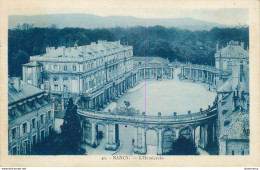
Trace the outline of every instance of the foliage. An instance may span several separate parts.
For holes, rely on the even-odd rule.
[[[169,155],[198,155],[197,147],[195,145],[191,140],[186,138],[182,136],[180,136],[177,140],[172,143],[172,150],[168,153],[166,154]]]
[[[140,26],[137,27],[123,28],[118,27],[105,29],[106,28],[96,29],[70,28],[57,29],[55,25],[50,26],[50,28],[38,28],[28,24],[23,24],[14,29],[9,29],[8,34],[8,56],[9,76],[22,76],[22,64],[29,62],[29,56],[44,54],[48,46],[56,47],[61,46],[74,46],[75,42],[78,46],[91,44],[89,43],[99,40],[106,40],[111,41],[120,40],[121,44],[133,46],[135,56],[157,56],[167,58],[171,61],[177,60],[183,62],[191,62],[195,64],[201,64],[214,65],[214,54],[216,50],[216,43],[218,42],[220,48],[225,46],[230,40],[241,41],[245,42],[245,48],[249,45],[249,27],[235,28],[214,28],[209,31],[195,31],[183,30],[175,28],[168,28],[161,26],[147,27],[147,28]]]
[[[68,103],[64,118],[64,122],[61,128],[62,132],[63,146],[68,152],[68,154],[73,154],[77,153],[79,148],[79,144],[81,140],[81,128],[80,121],[79,117],[77,113],[77,106],[73,104],[73,102],[72,98],[70,98]]]
[[[68,154],[67,150],[64,148],[61,134],[58,134],[54,132],[53,131],[50,135],[41,142],[34,145],[33,144],[32,152],[28,154],[33,155],[64,155]],[[81,155],[87,152],[83,149],[79,149],[81,150],[74,154]]]
[[[139,110],[137,110],[132,107],[130,107],[131,103],[128,101],[124,101],[125,107],[116,108],[114,112],[115,114],[124,115],[132,116],[137,115],[139,114]]]

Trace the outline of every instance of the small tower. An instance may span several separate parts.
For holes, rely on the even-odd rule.
[[[42,82],[42,64],[37,62],[38,61],[33,61],[29,63],[23,65],[23,81],[27,82],[27,83],[31,84],[36,87],[41,88]]]

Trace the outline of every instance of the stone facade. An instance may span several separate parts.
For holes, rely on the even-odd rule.
[[[16,77],[8,78],[8,142],[8,154],[13,155],[28,154],[32,152],[35,144],[40,143],[51,133],[54,125],[54,115],[53,104],[50,98],[50,94],[31,85],[23,81]]]
[[[249,154],[249,62],[248,51],[243,49],[243,43],[239,44],[238,42],[232,41],[227,44],[227,47],[220,50],[217,49],[217,52],[215,56],[216,60],[216,66],[220,72],[220,77],[218,81],[218,86],[217,90],[218,98],[218,125],[219,153],[221,155],[242,155]],[[224,75],[230,75],[227,77]]]
[[[30,63],[23,65],[23,80],[37,87],[40,87],[53,93],[66,93],[66,92],[79,94],[80,93],[88,93],[103,85],[107,82],[128,72],[133,68],[133,60],[132,62],[133,48],[129,46],[120,45],[120,41],[112,42],[102,41],[98,41],[98,43],[95,42],[85,46],[64,47],[57,47],[59,48],[49,47],[46,48],[46,53],[42,55],[30,57]]]

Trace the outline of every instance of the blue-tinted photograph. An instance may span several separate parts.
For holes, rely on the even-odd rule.
[[[173,155],[250,155],[249,136],[250,132],[249,123],[250,98],[249,91],[249,38],[248,9],[226,9],[147,9],[143,9],[146,17],[136,13],[137,9],[132,11],[128,9],[125,14],[116,10],[101,13],[98,9],[83,13],[68,13],[32,15],[8,15],[8,155]]]

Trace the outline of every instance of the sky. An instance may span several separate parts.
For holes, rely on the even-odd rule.
[[[51,10],[44,9],[43,11],[39,10],[35,11],[31,10],[27,10],[31,13],[23,13],[23,15],[32,15],[50,14],[75,13],[90,14],[100,16],[131,16],[141,18],[191,18],[205,21],[214,22],[222,24],[234,26],[239,25],[249,24],[249,12],[247,8],[216,8],[208,9],[210,8],[204,9],[183,9],[177,8],[179,9],[169,8],[130,8],[120,8],[122,9],[116,8],[113,9],[109,8],[85,8],[77,9],[69,9],[63,10],[65,9],[49,9]]]

